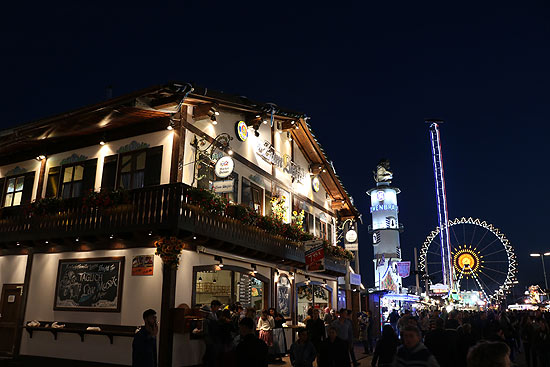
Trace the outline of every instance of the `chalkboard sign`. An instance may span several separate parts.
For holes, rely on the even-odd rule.
[[[54,310],[120,312],[124,269],[124,257],[111,257],[109,258],[75,259],[60,260],[58,268],[54,306]]]

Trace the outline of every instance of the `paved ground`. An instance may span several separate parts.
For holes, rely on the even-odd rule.
[[[363,354],[363,347],[356,344],[355,349],[355,355],[358,360],[359,364],[360,362],[361,367],[369,367],[371,366],[372,356]],[[280,366],[291,367],[290,360],[289,362],[289,357],[284,357],[286,358],[283,358],[284,363],[270,364],[270,367],[273,366]],[[314,364],[315,367],[317,366],[316,361]]]

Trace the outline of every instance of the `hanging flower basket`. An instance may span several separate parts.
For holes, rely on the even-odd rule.
[[[185,246],[184,242],[176,237],[162,237],[154,243],[156,250],[155,254],[159,256],[162,260],[164,264],[170,266],[174,269],[178,269],[180,257],[182,251]]]

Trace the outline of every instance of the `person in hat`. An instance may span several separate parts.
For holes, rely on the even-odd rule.
[[[143,316],[144,324],[134,336],[132,347],[132,367],[157,367],[157,347],[156,336],[158,333],[158,325],[156,313],[153,309],[149,309],[143,312]]]

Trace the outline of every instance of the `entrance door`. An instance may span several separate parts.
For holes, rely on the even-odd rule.
[[[0,355],[13,355],[16,341],[17,324],[21,309],[21,302],[23,289],[23,285],[17,284],[3,284],[2,293],[0,300]]]

